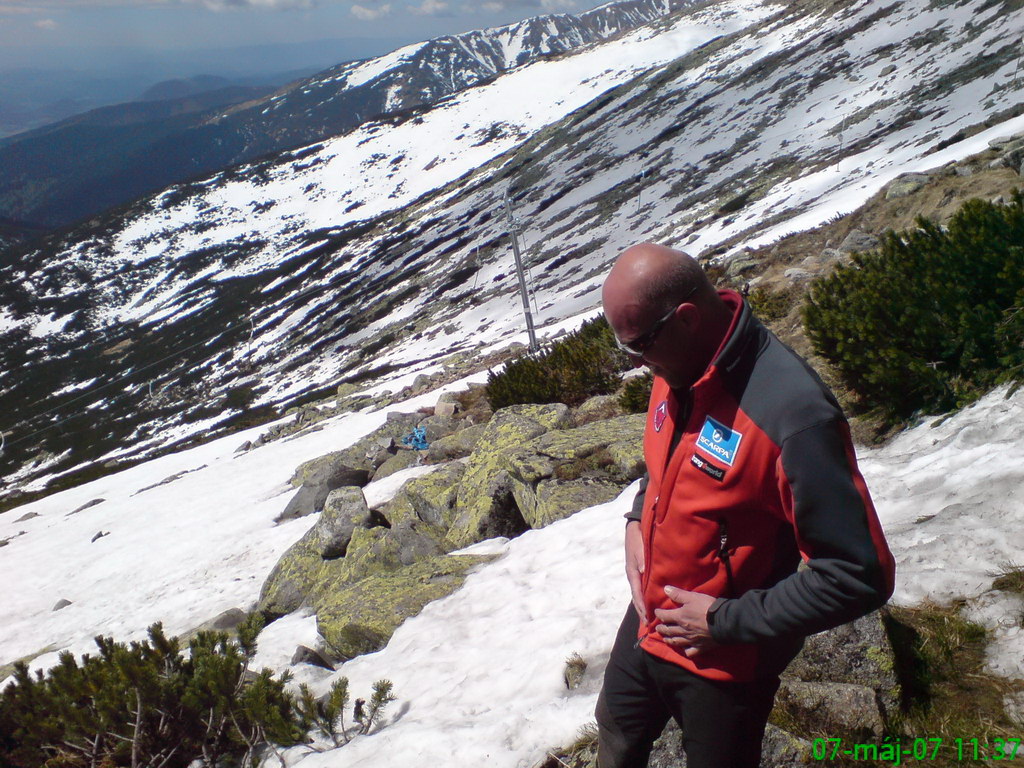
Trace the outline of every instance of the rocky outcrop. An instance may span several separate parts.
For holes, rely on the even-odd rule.
[[[463,556],[455,557],[447,556],[424,560],[408,568],[378,574],[344,587],[323,600],[317,610],[317,628],[331,650],[342,660],[381,649],[395,630],[405,619],[420,612],[426,604],[452,593],[462,585],[469,569],[488,558]]]
[[[275,522],[280,523],[315,513],[323,509],[329,495],[334,490],[348,486],[362,487],[369,481],[369,473],[366,469],[354,468],[345,462],[345,457],[340,454],[331,454],[307,463],[299,467],[292,479],[294,485],[299,478],[301,483],[298,491],[289,502],[282,514],[275,518]]]
[[[511,479],[504,465],[504,457],[514,449],[552,429],[559,429],[571,426],[572,416],[569,408],[563,404],[515,405],[498,410],[487,424],[478,444],[470,457],[458,491],[455,517],[446,537],[448,549],[456,549],[493,536],[517,536],[529,527],[516,507],[512,494]]]
[[[921,189],[930,181],[930,177],[926,174],[914,173],[907,173],[898,177],[888,185],[885,196],[887,200],[895,199],[909,196]]]

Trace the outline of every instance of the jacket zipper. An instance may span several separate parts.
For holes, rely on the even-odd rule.
[[[736,592],[728,547],[728,534],[726,522],[723,519],[719,521],[719,539],[720,543],[717,555],[723,562],[726,570],[727,582],[727,597],[734,597]]]

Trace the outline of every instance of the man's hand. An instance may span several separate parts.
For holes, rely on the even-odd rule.
[[[646,625],[648,621],[647,614],[642,592],[642,577],[645,568],[643,543],[640,523],[636,521],[631,521],[626,524],[625,535],[625,567],[627,579],[630,586],[633,606],[637,612],[642,624]]]
[[[700,593],[685,590],[669,585],[664,588],[665,594],[680,607],[673,609],[657,609],[654,614],[662,623],[654,627],[664,639],[665,643],[681,651],[688,657],[693,657],[703,650],[717,645],[710,635],[706,617],[709,608],[716,598]]]

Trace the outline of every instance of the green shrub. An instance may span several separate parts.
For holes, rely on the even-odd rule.
[[[952,218],[946,230],[921,217],[916,230],[886,235],[878,251],[854,255],[852,262],[813,282],[803,312],[805,326],[816,351],[836,367],[844,383],[861,398],[864,405],[898,420],[919,411],[945,411],[972,401],[999,382],[1020,378],[1024,364],[1024,314],[1020,310],[1024,300],[1024,197],[1016,189],[1008,206],[970,199]]]
[[[765,322],[771,322],[784,318],[799,298],[799,289],[794,286],[787,287],[779,290],[774,290],[761,286],[756,286],[746,298],[756,316]]]
[[[168,638],[158,623],[149,628],[148,640],[126,644],[101,636],[97,637],[98,655],[85,654],[79,661],[68,651],[48,673],[31,674],[24,663],[16,663],[13,683],[0,693],[0,765],[16,768],[116,768],[122,766],[157,766],[185,768],[194,763],[209,768],[260,765],[279,748],[308,742],[307,732],[314,728],[335,741],[349,741],[343,722],[338,726],[347,698],[347,681],[338,681],[323,704],[316,702],[305,687],[297,701],[285,688],[290,673],[276,677],[267,668],[256,674],[249,669],[263,621],[256,613],[239,628],[237,642],[222,632],[199,632],[184,650],[178,638]],[[374,686],[372,721],[358,720],[359,732],[366,733],[386,703],[393,700],[387,680]],[[386,685],[386,702],[377,688]]]
[[[653,384],[653,375],[648,371],[642,375],[633,377],[626,381],[619,399],[620,406],[628,413],[641,413],[647,411]]]
[[[617,349],[610,327],[603,316],[599,316],[539,353],[523,356],[508,363],[501,373],[489,375],[485,393],[488,401],[494,410],[513,404],[561,402],[576,407],[589,397],[614,391],[621,381],[620,372],[628,368],[627,357]]]

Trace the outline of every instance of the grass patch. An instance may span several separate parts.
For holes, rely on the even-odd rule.
[[[1007,564],[1002,573],[998,574],[992,584],[992,588],[999,590],[1013,592],[1024,595],[1024,565]]]

